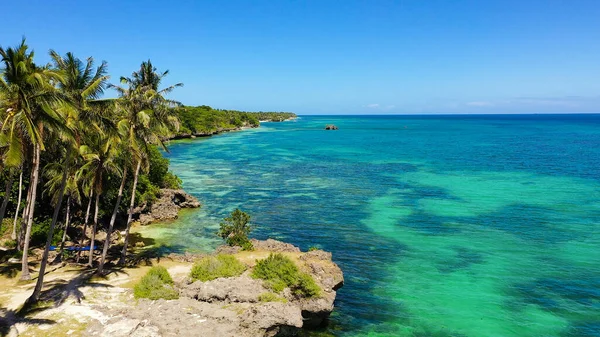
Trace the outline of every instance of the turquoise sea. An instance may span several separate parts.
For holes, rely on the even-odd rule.
[[[305,250],[314,245],[329,251],[345,273],[346,284],[340,291],[328,331],[337,336],[600,336],[600,115],[490,115],[486,116],[304,116],[295,121],[263,124],[260,128],[203,139],[171,142],[169,155],[173,171],[183,179],[185,189],[199,198],[204,205],[200,210],[183,212],[178,221],[150,226],[144,229],[173,251],[207,251],[221,243],[215,235],[219,221],[237,206],[252,215],[257,239],[271,237],[291,242]],[[325,124],[339,125],[339,131],[324,131]]]

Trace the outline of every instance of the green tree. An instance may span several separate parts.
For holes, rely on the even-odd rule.
[[[217,234],[217,235],[226,240],[227,244],[231,246],[239,246],[247,250],[252,250],[252,245],[248,238],[248,236],[252,228],[249,224],[251,217],[246,213],[236,208],[229,217],[224,218],[223,222],[220,223],[220,229]]]

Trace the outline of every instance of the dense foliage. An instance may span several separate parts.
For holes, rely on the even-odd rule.
[[[181,107],[176,109],[176,113],[181,123],[177,136],[198,135],[207,135],[226,130],[230,130],[245,127],[255,127],[259,126],[259,121],[282,121],[287,119],[296,117],[294,113],[274,112],[247,112],[232,110],[215,109],[209,106],[204,105],[195,107]]]
[[[220,254],[216,256],[209,256],[202,259],[199,262],[195,263],[191,271],[190,277],[195,281],[199,280],[204,282],[223,277],[233,277],[241,275],[246,270],[246,266],[231,255]]]
[[[296,114],[289,112],[264,112],[260,111],[262,112],[253,112],[252,115],[256,117],[260,121],[268,121],[279,122],[284,121],[290,119],[296,118],[297,116]]]
[[[164,299],[168,300],[173,299],[177,299],[179,296],[177,291],[172,286],[174,282],[165,267],[159,266],[153,266],[147,273],[134,287],[134,296],[136,299],[145,298],[152,300]]]
[[[311,276],[300,271],[291,259],[280,253],[275,254],[271,253],[266,259],[259,260],[253,270],[251,276],[254,278],[263,279],[267,285],[275,292],[280,292],[286,288],[290,288],[295,295],[302,297],[314,297],[320,295],[320,289]]]

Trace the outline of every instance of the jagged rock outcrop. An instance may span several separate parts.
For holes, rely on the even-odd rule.
[[[146,333],[150,336],[175,336],[179,337],[196,336],[254,337],[258,336],[275,337],[297,336],[301,328],[313,328],[323,325],[333,310],[336,290],[343,286],[344,281],[342,271],[331,259],[331,253],[319,250],[303,253],[298,247],[282,242],[270,239],[265,241],[251,240],[256,250],[245,253],[243,261],[251,267],[253,259],[266,257],[272,252],[281,252],[294,260],[299,269],[311,275],[322,291],[318,297],[310,298],[298,298],[288,287],[277,295],[281,301],[261,302],[260,298],[262,294],[273,292],[261,280],[250,277],[250,269],[238,277],[220,278],[205,282],[197,281],[192,283],[188,278],[176,280],[175,285],[180,295],[179,299],[166,301],[162,300],[155,301],[141,300],[134,304],[122,309],[105,312],[109,317],[119,317],[119,320],[112,319],[102,326],[95,326],[88,330],[90,335],[111,336],[130,336]]]
[[[338,130],[338,127],[332,124],[328,124],[327,126],[326,124],[325,130]]]
[[[166,189],[161,189],[161,195],[149,208],[145,206],[140,209],[136,210],[139,214],[139,218],[138,220],[142,225],[146,225],[156,221],[176,219],[181,208],[196,208],[200,207],[200,202],[194,197],[182,190]]]

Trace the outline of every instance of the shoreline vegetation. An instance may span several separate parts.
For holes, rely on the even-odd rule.
[[[215,109],[209,106],[204,105],[202,106],[192,107],[188,106],[179,108],[175,110],[181,124],[179,130],[167,139],[172,140],[211,136],[226,132],[237,131],[247,128],[255,128],[259,127],[261,122],[281,122],[296,119],[297,115],[290,112],[249,112],[230,110]]]
[[[85,335],[91,332],[105,331],[113,324],[126,327],[138,318],[107,319],[115,314],[98,310],[98,301],[88,300],[89,296],[102,298],[101,303],[116,310],[140,308],[133,296],[172,299],[204,285],[168,275],[192,268],[189,263],[202,257],[170,254],[170,262],[161,262],[164,252],[153,240],[130,230],[135,225],[176,218],[180,208],[200,207],[198,200],[181,190],[182,181],[169,170],[169,161],[160,150],[168,151],[165,140],[212,136],[219,133],[259,127],[261,122],[279,122],[298,118],[295,114],[287,112],[249,112],[215,109],[208,106],[189,107],[166,97],[183,84],[161,85],[169,71],[159,72],[148,59],[129,77],[120,77],[119,84],[111,84],[106,61],[97,65],[92,57],[80,59],[70,53],[62,55],[50,50],[52,62],[46,65],[36,64],[33,52],[24,40],[14,48],[0,47],[0,184],[0,290],[0,335]],[[216,253],[226,251],[240,261],[235,279],[218,277],[209,282],[226,282],[217,287],[218,292],[229,291],[227,287],[242,287],[249,279],[259,291],[243,302],[234,296],[248,296],[236,293],[221,303],[230,328],[215,327],[212,335],[295,335],[301,327],[324,325],[333,307],[335,292],[343,283],[343,275],[328,253],[301,253],[297,247],[271,240],[263,242],[248,239],[246,235],[242,247],[225,247]],[[154,322],[150,330],[142,328],[139,320],[121,335],[130,335],[137,331],[143,335],[154,336],[171,333],[174,322]],[[159,269],[143,277],[137,271],[158,263],[171,269]],[[261,267],[263,272],[250,274],[260,257],[272,261]],[[119,96],[114,99],[103,99],[105,90],[115,90]],[[274,273],[280,277],[275,288],[269,286]],[[113,288],[117,291],[96,292],[96,287]],[[79,317],[81,308],[85,311],[82,320],[72,318],[75,311]],[[324,280],[324,265],[332,271]],[[200,300],[197,293],[185,300]],[[206,314],[206,309],[198,307],[198,315]],[[286,254],[270,257],[273,252]],[[278,320],[271,319],[276,312]]]

